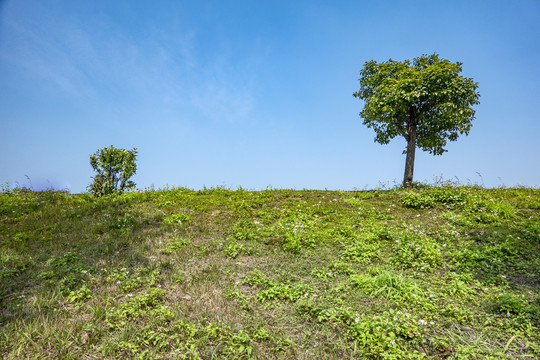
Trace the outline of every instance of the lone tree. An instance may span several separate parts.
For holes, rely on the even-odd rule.
[[[475,116],[472,106],[479,103],[479,94],[476,90],[478,86],[472,79],[461,76],[462,66],[460,62],[453,63],[445,59],[441,59],[437,54],[416,57],[412,63],[408,60],[400,62],[391,59],[385,62],[367,61],[360,73],[360,90],[352,95],[366,102],[360,116],[364,119],[363,124],[374,129],[376,136],[374,140],[382,144],[387,144],[397,136],[403,136],[407,142],[403,187],[411,187],[413,180],[414,160],[416,147],[435,155],[443,155],[448,140],[455,141],[461,133],[468,134]]]
[[[136,163],[137,149],[128,150],[115,148],[112,146],[100,149],[90,157],[90,163],[92,167],[97,173],[93,178],[93,182],[88,186],[88,190],[92,193],[97,196],[107,195],[115,193],[123,193],[124,191],[135,187],[135,183],[129,179],[136,173]]]

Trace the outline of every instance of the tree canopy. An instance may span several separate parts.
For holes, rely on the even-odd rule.
[[[112,146],[100,149],[95,153],[90,156],[90,163],[92,167],[97,174],[88,188],[90,192],[97,196],[106,195],[116,193],[122,193],[126,190],[131,189],[135,187],[135,183],[129,179],[136,173],[136,163],[137,149],[128,150],[115,148]]]
[[[364,119],[363,123],[375,131],[375,141],[385,145],[398,136],[403,136],[407,142],[407,156],[404,186],[408,186],[412,181],[412,169],[414,162],[414,149],[417,147],[434,155],[442,155],[446,150],[447,141],[456,141],[459,135],[469,133],[475,114],[474,105],[479,104],[479,94],[476,90],[478,86],[472,79],[461,76],[462,63],[439,58],[437,54],[419,56],[412,61],[406,60],[402,62],[391,60],[379,63],[372,60],[365,63],[360,73],[360,89],[352,95],[366,102],[360,116]],[[407,164],[410,165],[410,173],[407,172]]]

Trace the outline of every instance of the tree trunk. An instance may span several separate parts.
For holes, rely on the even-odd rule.
[[[414,108],[411,108],[409,112],[409,120],[407,130],[407,134],[406,138],[407,142],[407,147],[405,169],[403,183],[403,188],[408,188],[412,186],[413,178],[414,165],[416,144],[417,124],[417,120],[415,116]]]

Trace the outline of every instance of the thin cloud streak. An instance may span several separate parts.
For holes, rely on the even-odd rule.
[[[135,112],[139,108],[165,108],[190,114],[198,114],[203,119],[232,122],[247,118],[254,107],[255,100],[249,85],[232,67],[225,56],[216,53],[211,63],[202,63],[196,56],[196,32],[191,30],[180,33],[168,33],[153,28],[145,38],[136,42],[123,33],[123,29],[102,19],[85,20],[66,18],[52,23],[47,20],[54,17],[46,7],[40,7],[30,17],[41,20],[21,24],[9,21],[4,24],[4,37],[15,39],[0,47],[0,58],[41,86],[47,88],[58,97],[71,101],[99,104],[109,103],[112,108],[132,107]]]

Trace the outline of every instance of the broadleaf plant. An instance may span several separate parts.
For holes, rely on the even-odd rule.
[[[476,90],[478,86],[472,79],[461,76],[462,66],[460,62],[453,63],[448,60],[439,58],[437,54],[419,56],[412,61],[406,60],[401,62],[390,59],[385,62],[367,61],[360,73],[360,89],[352,95],[366,102],[360,116],[364,119],[363,123],[375,131],[375,141],[386,145],[396,136],[403,136],[407,142],[405,171],[403,183],[403,187],[411,187],[413,178],[414,160],[416,146],[434,155],[442,155],[446,150],[447,141],[454,141],[462,134],[468,135],[476,112],[471,106],[479,104],[479,94]]]

